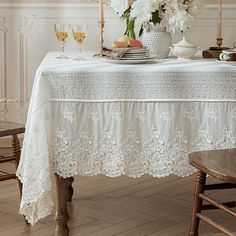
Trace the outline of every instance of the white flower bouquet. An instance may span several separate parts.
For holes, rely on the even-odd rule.
[[[151,24],[155,25],[159,23],[164,26],[169,26],[170,30],[174,31],[179,31],[183,32],[190,28],[192,22],[194,18],[200,10],[203,5],[203,0],[111,0],[111,5],[112,7],[120,17],[126,20],[126,26],[127,26],[125,34],[135,39],[135,30],[134,32],[135,22],[141,25],[139,35],[141,35],[143,31],[145,24]]]
[[[133,5],[134,0],[111,0],[111,6],[120,17],[126,21],[126,29],[124,35],[126,35],[130,37],[135,39],[135,29],[134,31],[135,25],[135,21],[136,19],[130,15],[131,11],[132,3]]]

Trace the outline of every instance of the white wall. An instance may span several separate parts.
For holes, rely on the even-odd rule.
[[[23,102],[6,107],[0,106],[0,118],[6,118],[14,121],[21,122],[25,122],[27,108],[29,100],[35,72],[40,62],[48,51],[59,49],[59,45],[54,34],[53,24],[57,22],[74,23],[86,23],[89,27],[89,32],[87,41],[84,45],[85,49],[94,50],[98,49],[99,42],[98,29],[98,9],[96,4],[80,3],[72,3],[68,4],[56,3],[46,4],[24,3],[0,3],[0,97],[16,98]],[[215,42],[217,19],[216,21],[217,9],[216,5],[208,5],[198,17],[193,26],[186,34],[188,39],[199,46],[203,49],[214,46]],[[236,39],[236,16],[235,18],[236,5],[225,4],[223,9],[224,15],[223,29],[224,43],[225,46],[231,46]],[[123,24],[110,8],[107,6],[105,11],[106,15],[105,42],[107,46],[124,32],[124,28]],[[66,45],[66,50],[77,50],[77,47],[71,37]],[[180,33],[173,36],[174,42],[180,40]]]
[[[91,0],[0,0],[0,4],[1,2],[4,3],[4,2],[7,3],[9,2],[14,3],[20,3],[24,2],[33,3],[88,3],[90,1],[91,3]],[[219,2],[219,0],[205,0],[204,2],[207,4],[215,4]],[[235,0],[223,0],[223,3],[226,4],[234,4],[235,2]],[[106,2],[109,2],[109,0],[106,0]]]

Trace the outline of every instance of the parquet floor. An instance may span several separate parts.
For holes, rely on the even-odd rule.
[[[74,184],[75,191],[73,201],[68,206],[71,218],[69,224],[71,230],[70,236],[176,236],[183,236],[188,234],[192,203],[192,196],[194,185],[194,176],[184,178],[180,178],[173,176],[158,179],[147,176],[135,179],[122,176],[123,177],[112,178],[101,176],[95,177],[76,177]],[[19,195],[17,183],[14,179],[8,181],[0,182],[0,236],[49,236],[53,235],[54,225],[53,215],[42,220],[32,227],[25,224],[22,216],[18,214],[19,204]],[[212,216],[223,224],[230,227],[236,231],[236,226],[235,222],[231,217],[219,212],[216,215],[216,210],[206,212],[206,215]],[[212,228],[202,223],[201,225],[200,236],[220,236],[224,234],[218,233]],[[236,197],[236,190],[226,190],[223,195],[224,200],[228,200]],[[222,196],[219,191],[211,193],[216,199]],[[9,164],[4,166],[8,170]]]

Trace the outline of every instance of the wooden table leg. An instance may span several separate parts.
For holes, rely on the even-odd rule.
[[[67,178],[63,178],[55,174],[56,178],[57,196],[56,217],[55,215],[56,225],[55,232],[55,236],[69,236],[69,229],[67,223],[69,219],[68,211],[67,210],[68,190],[68,185],[69,179]]]
[[[72,200],[73,192],[74,192],[72,184],[73,184],[74,180],[74,178],[72,177],[70,177],[68,183],[68,201],[71,202]]]
[[[12,136],[12,146],[13,154],[16,158],[15,161],[15,165],[17,171],[17,169],[20,161],[21,149],[20,144],[17,134],[13,135]],[[18,184],[20,192],[20,200],[22,197],[22,184],[20,180],[18,178]],[[25,223],[28,224],[29,224],[27,220],[26,221],[25,217],[24,215]]]
[[[21,151],[20,143],[17,135],[15,134],[16,135],[12,135],[12,144],[13,154],[16,158],[15,162],[16,170],[17,170],[19,164]],[[22,184],[19,179],[18,182],[20,193],[20,198],[22,195]]]

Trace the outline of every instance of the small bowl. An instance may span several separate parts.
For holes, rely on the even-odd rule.
[[[185,37],[183,37],[183,40],[178,43],[177,43],[170,47],[174,56],[175,56],[179,59],[189,59],[195,55],[198,49],[198,46],[196,46],[186,41]]]

